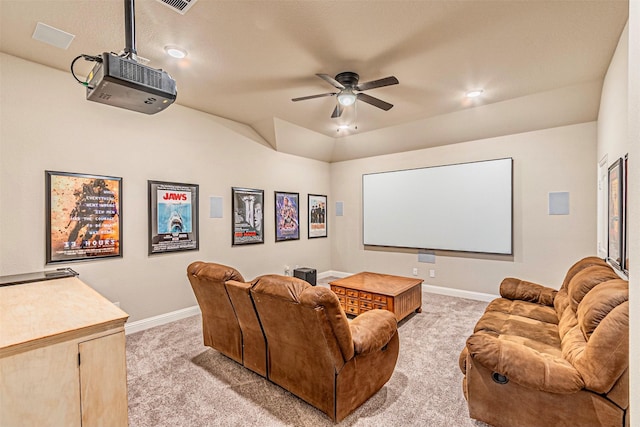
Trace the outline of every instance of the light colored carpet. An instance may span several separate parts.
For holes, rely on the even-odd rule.
[[[285,390],[202,344],[201,316],[195,316],[127,336],[129,418],[131,427],[270,426],[331,426],[335,425],[326,415]],[[393,376],[381,390],[338,425],[343,426],[486,426],[486,424],[470,419],[461,386],[462,374],[458,366],[458,356],[474,326],[486,307],[486,303],[423,292],[423,311],[409,316],[400,323],[400,354]]]

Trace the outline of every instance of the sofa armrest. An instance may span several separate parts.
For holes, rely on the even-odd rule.
[[[386,310],[375,309],[366,312],[353,319],[349,324],[354,345],[354,350],[356,354],[363,354],[377,351],[386,346],[397,331],[397,321],[394,314]]]
[[[562,358],[539,352],[522,344],[502,339],[483,333],[475,333],[468,338],[466,345],[470,356],[476,361],[488,369],[504,376],[509,380],[525,387],[546,392],[567,394],[576,392],[584,388],[584,383],[578,371],[569,362]]]
[[[542,285],[514,278],[505,278],[500,285],[500,295],[504,298],[512,300],[519,300],[526,301],[548,306],[553,306],[553,302],[557,293],[556,290]]]

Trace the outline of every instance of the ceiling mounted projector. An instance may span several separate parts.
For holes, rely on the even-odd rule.
[[[86,95],[87,100],[98,102],[147,114],[154,114],[165,109],[176,100],[176,83],[166,72],[148,67],[130,59],[105,52],[89,74]]]
[[[140,63],[136,60],[135,35],[134,0],[124,0],[125,6],[125,27],[126,45],[123,56],[105,52],[98,56],[80,55],[71,62],[71,71],[75,79],[86,87],[86,99],[92,101],[147,114],[154,114],[164,110],[176,100],[177,93],[175,80],[165,71],[152,68]],[[74,63],[80,58],[96,62],[86,81],[79,80],[74,73]]]

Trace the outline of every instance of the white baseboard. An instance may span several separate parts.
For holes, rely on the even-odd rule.
[[[337,271],[330,270],[318,274],[317,278],[335,277],[342,278],[352,275],[352,273],[341,272]]]
[[[201,314],[200,307],[196,305],[187,308],[159,315],[125,324],[125,333],[129,334],[142,331],[153,327],[162,325],[188,317]],[[444,295],[489,302],[498,297],[498,295],[448,288],[425,284],[423,284],[422,289],[428,292]],[[334,277],[338,277],[342,278],[351,275],[351,273],[342,272],[330,270],[318,274],[318,278]]]
[[[444,295],[456,297],[476,300],[489,302],[499,297],[499,295],[488,294],[484,293],[436,286],[423,283],[422,289],[428,292]],[[318,274],[318,278],[335,277],[343,278],[351,275],[354,273],[351,273],[330,270]]]
[[[477,300],[482,301],[489,302],[499,297],[499,295],[495,295],[471,291],[449,288],[441,287],[427,284],[423,284],[422,289],[428,292],[438,294],[462,298]]]
[[[125,334],[129,334],[145,330],[153,327],[162,325],[188,317],[200,314],[201,312],[199,306],[196,305],[191,307],[159,315],[125,324]]]

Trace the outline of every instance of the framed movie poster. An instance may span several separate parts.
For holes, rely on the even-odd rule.
[[[149,235],[148,251],[149,255],[180,251],[199,250],[199,223],[198,219],[199,193],[199,186],[195,184],[174,183],[148,180],[148,189]]]
[[[626,154],[624,158],[624,165],[623,172],[624,176],[623,185],[623,207],[624,205],[623,213],[624,219],[623,223],[624,237],[624,245],[623,243],[624,251],[623,266],[623,271],[628,274],[629,270],[629,249],[628,242],[629,226],[627,216],[628,211],[628,207],[627,203],[628,199],[628,188],[627,184],[628,170],[628,154]]]
[[[299,239],[299,193],[276,192],[275,193],[275,211],[276,241],[297,240]]]
[[[327,195],[320,195],[308,194],[308,238],[327,237],[327,217],[326,213],[327,205]]]
[[[264,194],[264,190],[254,189],[240,188],[232,187],[232,213],[233,217],[232,230],[232,245],[242,245],[249,244],[264,243],[264,232],[263,228],[264,218],[263,214]]]
[[[624,175],[622,158],[620,158],[608,168],[608,259],[616,268],[621,269],[624,256],[623,233],[623,177]]]
[[[94,175],[49,171],[45,171],[46,193],[46,263],[70,262],[122,256],[122,178]]]

